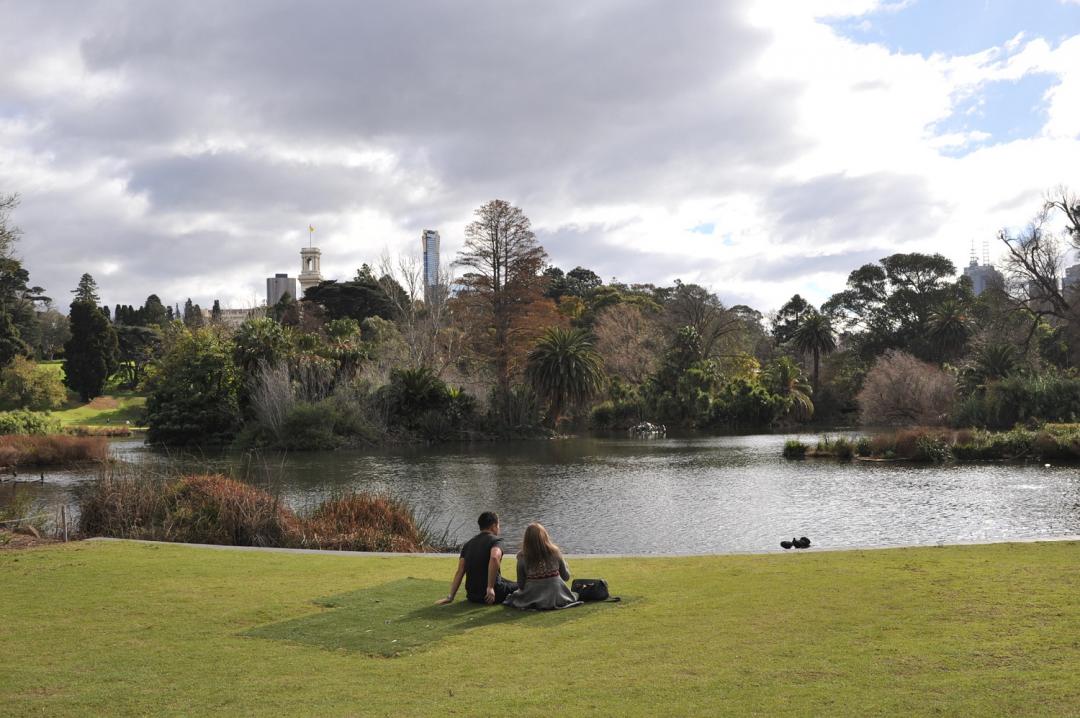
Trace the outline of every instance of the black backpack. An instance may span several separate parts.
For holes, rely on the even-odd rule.
[[[608,588],[607,582],[603,579],[573,579],[570,590],[578,595],[579,600],[586,602],[603,601],[619,601],[620,597],[611,597]]]

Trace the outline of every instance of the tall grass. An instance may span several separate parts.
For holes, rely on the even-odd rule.
[[[104,462],[108,457],[108,441],[103,437],[82,437],[55,434],[51,435],[0,435],[0,467],[52,466],[85,462]]]
[[[136,478],[106,474],[81,490],[79,531],[83,535],[208,544],[371,551],[419,552],[444,548],[424,522],[417,519],[408,503],[382,494],[352,493],[334,497],[320,504],[308,515],[300,516],[275,495],[252,485],[219,475],[193,475],[170,478]]]

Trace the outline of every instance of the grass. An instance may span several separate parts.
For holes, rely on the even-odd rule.
[[[1080,662],[1077,542],[752,556],[570,560],[571,570],[582,576],[601,576],[630,601],[546,614],[521,614],[458,604],[437,611],[429,603],[444,593],[456,560],[257,553],[132,543],[87,542],[0,553],[5,598],[0,647],[9,658],[0,674],[0,706],[11,715],[549,715],[559,707],[607,715],[1077,715]]]
[[[33,467],[70,465],[85,462],[105,462],[108,457],[108,443],[103,437],[81,437],[62,435],[0,435],[0,467]]]
[[[86,405],[75,400],[67,408],[52,413],[53,417],[59,419],[62,425],[70,427],[78,425],[91,426],[111,426],[124,425],[127,421],[132,426],[140,426],[143,420],[143,411],[146,400],[145,396],[127,392],[119,392],[95,398]]]

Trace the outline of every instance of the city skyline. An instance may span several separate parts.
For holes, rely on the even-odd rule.
[[[61,12],[31,4],[8,4],[0,49],[7,70],[0,78],[0,190],[23,195],[12,219],[26,232],[19,248],[33,279],[61,303],[84,271],[98,278],[104,303],[131,303],[152,293],[238,307],[263,294],[264,279],[292,265],[312,226],[317,226],[326,276],[345,277],[385,251],[410,254],[422,229],[439,227],[444,264],[453,261],[474,208],[497,196],[523,208],[556,267],[587,266],[605,279],[664,284],[679,278],[715,289],[726,303],[773,310],[795,291],[817,303],[843,288],[849,271],[897,251],[942,252],[962,271],[970,242],[991,241],[1001,227],[1019,228],[1035,213],[1045,192],[1077,181],[1068,171],[1080,163],[1080,3],[1063,1],[934,3],[825,0],[790,5],[766,0],[737,2],[544,7],[415,3],[402,7],[327,4],[319,13],[292,1],[197,10],[178,4],[70,4]],[[296,48],[285,63],[279,48]]]

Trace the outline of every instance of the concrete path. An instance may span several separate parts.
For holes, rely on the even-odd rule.
[[[1061,537],[1016,538],[1007,540],[986,542],[963,542],[914,545],[896,545],[859,548],[826,548],[814,547],[798,550],[784,550],[777,545],[776,549],[708,554],[675,554],[669,553],[647,554],[566,554],[569,559],[593,558],[597,559],[620,558],[683,558],[709,556],[782,554],[799,554],[807,552],[884,550],[903,548],[931,548],[936,547],[989,545],[1010,543],[1067,542],[1080,542],[1080,534]],[[86,540],[92,541],[111,542],[119,541],[157,545],[171,545],[218,550],[342,556],[367,557],[457,558],[457,553],[416,553],[370,552],[266,547],[234,546],[165,542],[98,537]]]

